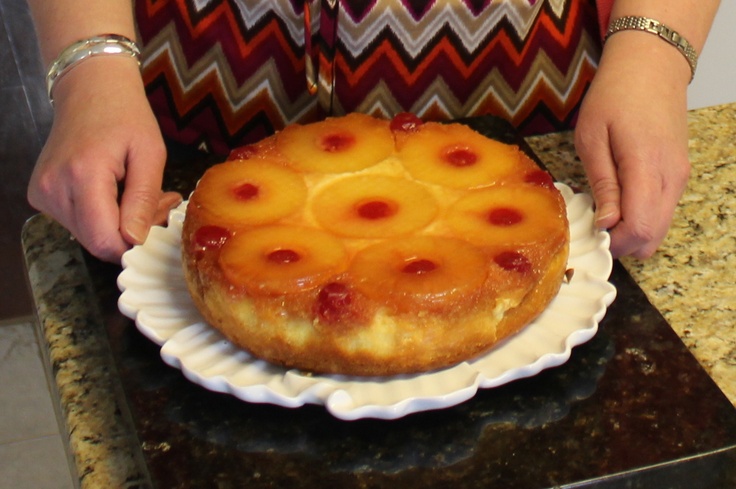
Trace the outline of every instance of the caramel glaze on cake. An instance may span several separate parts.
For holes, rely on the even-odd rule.
[[[566,269],[569,239],[565,205],[551,178],[516,147],[493,141],[460,124],[424,123],[405,113],[389,121],[356,114],[307,125],[293,125],[259,143],[234,150],[227,161],[206,171],[189,201],[181,239],[185,276],[194,302],[207,321],[238,346],[272,363],[313,372],[366,376],[379,376],[421,372],[444,367],[475,358],[532,321],[558,292]]]

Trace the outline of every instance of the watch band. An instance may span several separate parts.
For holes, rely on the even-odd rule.
[[[676,31],[654,19],[646,17],[634,16],[626,16],[615,19],[609,26],[605,39],[606,42],[610,36],[618,32],[629,30],[636,30],[643,31],[655,34],[675,47],[680,51],[687,61],[690,67],[691,73],[691,82],[694,77],[698,61],[698,56],[695,50],[689,42],[681,35]]]

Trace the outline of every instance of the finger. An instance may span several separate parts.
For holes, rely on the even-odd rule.
[[[666,234],[670,224],[672,209],[669,198],[664,191],[664,185],[661,175],[654,169],[652,164],[639,159],[635,161],[622,161],[620,175],[623,188],[621,206],[621,220],[611,231],[611,253],[616,257],[631,255],[637,258],[647,258],[654,253]]]
[[[621,188],[617,180],[609,176],[598,176],[590,182],[592,192],[595,205],[595,225],[600,229],[609,229],[621,221]]]
[[[155,154],[151,153],[140,156],[131,155],[127,168],[124,188],[120,204],[120,231],[125,240],[132,244],[140,244],[144,242],[151,226],[154,222],[160,204],[163,165],[163,161],[158,159]]]
[[[654,237],[650,240],[644,240],[636,238],[627,222],[622,220],[621,222],[609,230],[611,237],[611,244],[610,248],[613,258],[620,258],[624,256],[630,256],[641,259],[648,258],[656,251],[657,247],[654,243]]]
[[[595,225],[601,229],[609,229],[618,223],[621,217],[621,187],[617,170],[607,139],[591,138],[584,139],[578,136],[576,143],[578,153],[584,166],[595,204]]]
[[[651,215],[651,224],[639,224],[628,229],[622,229],[622,237],[615,236],[616,248],[620,255],[629,254],[636,258],[643,259],[651,257],[657,250],[665,239],[671,227],[678,204],[686,187],[689,174],[689,163],[685,158],[681,164],[669,169],[666,175],[661,177],[662,187],[653,186],[651,191],[644,191],[652,197],[640,204],[641,208],[655,210]],[[648,233],[641,230],[645,227],[652,228]],[[614,229],[614,233],[618,234],[619,231]],[[657,182],[653,178],[651,182]]]
[[[111,174],[104,178],[92,179],[88,184],[75,186],[72,190],[69,215],[73,216],[73,222],[68,227],[83,247],[102,260],[113,262],[119,262],[121,256],[129,247],[119,232],[119,211],[117,201],[116,181]]]
[[[119,261],[119,256],[125,251],[126,246],[119,234],[118,227],[119,217],[117,205],[115,179],[114,175],[109,175],[107,180],[101,175],[90,177],[87,183],[77,182],[68,183],[64,176],[60,177],[54,172],[46,171],[46,167],[40,160],[33,172],[27,195],[29,203],[35,208],[53,218],[62,225],[76,238],[79,243],[100,259],[115,262]],[[83,170],[88,175],[92,174],[87,170]],[[98,164],[92,168],[99,168]]]
[[[182,196],[176,192],[164,192],[161,196],[159,203],[153,222],[155,224],[162,224],[166,223],[170,211],[179,205],[183,200]]]
[[[638,259],[645,259],[650,257],[655,253],[666,236],[671,220],[666,213],[660,212],[658,217],[655,221],[656,225],[652,227],[649,235],[643,238],[640,233],[640,228],[636,228],[630,225],[628,221],[624,219],[616,226],[609,230],[611,237],[611,252],[614,258],[618,258],[629,255]]]

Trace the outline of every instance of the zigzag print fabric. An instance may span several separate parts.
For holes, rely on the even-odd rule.
[[[525,134],[572,128],[581,99],[594,75],[601,47],[595,0],[135,0],[135,11],[143,54],[142,71],[147,92],[165,136],[183,143],[198,145],[220,153],[271,134],[291,122],[309,122],[328,116],[356,111],[389,117],[404,110],[431,121],[486,114],[504,117]]]

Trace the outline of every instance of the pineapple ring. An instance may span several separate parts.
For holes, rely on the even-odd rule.
[[[219,263],[227,280],[234,285],[243,286],[248,293],[254,295],[280,295],[313,289],[327,283],[332,277],[345,269],[348,262],[348,253],[340,240],[320,230],[298,226],[280,225],[271,225],[256,228],[252,230],[236,234],[227,241],[223,247],[219,259]]]
[[[270,223],[293,214],[302,209],[307,197],[307,187],[302,176],[287,167],[265,160],[235,160],[213,166],[202,177],[192,198],[193,204],[202,207],[204,211],[213,216],[215,222],[220,222],[237,227]]]
[[[412,176],[419,180],[454,188],[476,188],[492,185],[511,175],[520,163],[517,148],[488,138],[478,133],[468,130],[466,126],[454,124],[425,123],[409,138],[405,138],[398,152],[398,157]]]
[[[386,123],[366,115],[354,113],[339,119],[330,119],[302,126],[296,125],[288,126],[277,135],[277,148],[282,152],[293,167],[301,171],[323,173],[336,173],[358,171],[374,165],[388,157],[393,151],[394,144],[393,135]]]
[[[401,310],[440,309],[444,306],[455,307],[458,299],[474,296],[483,284],[487,274],[487,259],[480,249],[461,239],[435,236],[418,236],[395,241],[385,241],[370,246],[357,253],[349,268],[349,273],[355,280],[356,288],[369,297],[386,304],[393,304]]]
[[[454,203],[448,211],[447,223],[454,231],[472,243],[483,246],[498,245],[508,245],[519,246],[559,238],[561,233],[565,231],[565,209],[553,193],[546,189],[530,185],[509,185],[476,190],[471,192]]]
[[[388,238],[407,234],[425,227],[433,221],[438,213],[438,205],[431,193],[424,187],[407,179],[380,175],[360,175],[340,179],[322,189],[314,196],[312,211],[318,223],[324,228],[337,235],[358,238]]]

